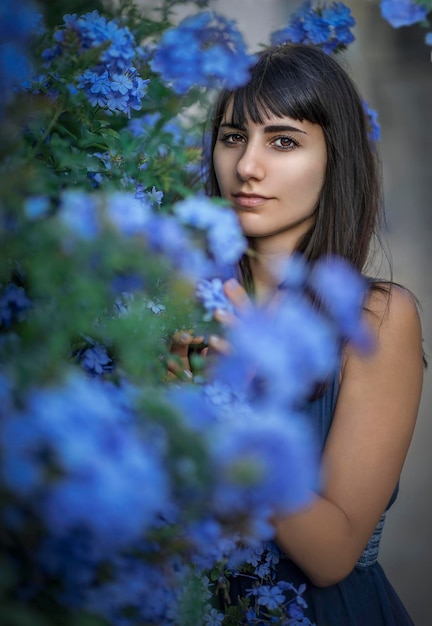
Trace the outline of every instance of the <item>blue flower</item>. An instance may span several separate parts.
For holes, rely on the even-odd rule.
[[[430,32],[426,34],[425,39],[425,43],[428,45],[432,46],[432,32]]]
[[[43,32],[42,18],[31,1],[25,0],[17,3],[12,0],[2,0],[0,8],[0,117],[3,113],[3,108],[11,102],[20,83],[28,79],[32,72],[32,65],[30,55],[32,40]]]
[[[217,278],[206,280],[203,279],[198,282],[196,286],[196,294],[198,299],[202,304],[207,312],[208,311],[212,316],[216,309],[221,309],[226,311],[233,312],[233,308],[223,290],[223,284],[221,280]]]
[[[213,608],[205,615],[204,616],[204,626],[221,626],[223,623],[224,618],[224,614],[219,612],[214,608]]]
[[[362,320],[363,312],[363,304],[366,294],[367,284],[363,277],[343,260],[338,258],[333,258],[326,260],[320,261],[315,265],[311,274],[310,284],[328,313],[338,325],[339,331],[345,337],[365,350],[371,349],[372,339],[369,331]]]
[[[366,101],[363,101],[363,104],[368,123],[369,128],[368,132],[369,140],[373,142],[376,142],[380,140],[381,132],[380,124],[379,124],[377,111],[371,108]]]
[[[257,588],[249,591],[249,595],[254,595],[258,604],[262,606],[266,606],[270,610],[276,609],[285,602],[285,597],[277,585],[272,586],[266,585],[262,585]]]
[[[271,36],[271,44],[276,45],[286,42],[301,43],[318,45],[328,54],[342,50],[353,41],[354,37],[350,29],[355,25],[355,20],[351,14],[350,9],[340,2],[335,2],[330,6],[312,8],[312,1],[306,1],[296,12],[292,14],[288,25],[283,29],[274,32]]]
[[[8,407],[9,411],[8,416],[4,415],[0,421],[0,447],[2,451],[0,469],[2,481],[6,488],[19,496],[31,494],[42,485],[43,478],[43,469],[37,462],[37,455],[42,446],[43,438],[40,428],[36,425],[30,428],[28,422],[12,412],[12,407]]]
[[[130,193],[117,191],[106,197],[106,213],[109,220],[121,233],[127,236],[131,236],[139,234],[143,235],[146,231],[146,227],[151,217],[151,211],[149,205]]]
[[[163,197],[163,192],[156,190],[156,186],[153,186],[151,191],[146,191],[146,187],[141,183],[137,183],[135,187],[135,198],[139,199],[148,206],[156,208],[161,205]]]
[[[172,28],[165,31],[155,51],[150,65],[153,71],[161,74],[162,79],[172,84],[172,88],[178,93],[184,93],[194,86],[235,88],[245,84],[249,76],[249,70],[255,58],[247,54],[246,47],[241,35],[233,22],[213,12],[206,11],[183,20],[176,28]]]
[[[213,460],[215,474],[219,477],[214,489],[211,506],[217,514],[238,518],[239,514],[247,512],[253,521],[253,526],[249,529],[253,536],[263,539],[269,539],[273,532],[267,524],[268,512],[297,510],[310,501],[310,489],[317,487],[318,461],[311,434],[302,422],[291,415],[280,416],[270,407],[261,410],[257,409],[252,416],[239,422],[235,420],[218,423],[218,428],[214,428],[209,443]]]
[[[146,114],[140,118],[134,118],[129,122],[127,127],[133,135],[135,137],[145,136],[150,134],[154,129],[156,124],[161,117],[161,113],[157,112],[152,114]]]
[[[32,196],[25,201],[24,210],[26,215],[31,219],[37,219],[42,217],[46,217],[50,208],[50,201],[48,196],[44,195],[39,195],[37,196]]]
[[[31,306],[31,301],[26,294],[24,288],[11,283],[10,283],[0,292],[0,327],[10,327],[13,322],[23,320],[27,311]]]
[[[427,6],[413,0],[381,0],[381,14],[393,27],[397,28],[414,24],[425,20],[428,10]]]
[[[98,204],[94,196],[80,190],[67,190],[61,195],[58,215],[58,219],[74,233],[84,240],[94,240],[100,231],[100,225],[98,215]]]
[[[249,397],[255,403],[292,405],[302,398],[306,398],[316,384],[326,379],[338,364],[338,350],[335,332],[330,323],[314,309],[311,303],[301,294],[281,292],[279,310],[272,312],[254,307],[238,320],[235,331],[226,332],[233,351],[218,362],[217,377],[224,382],[232,385],[239,390],[248,391]]]
[[[231,209],[219,206],[206,197],[195,196],[177,203],[174,208],[174,212],[182,224],[204,231],[207,237],[208,249],[217,266],[224,268],[233,266],[240,258],[248,246],[244,237],[237,217]]]
[[[111,358],[107,353],[106,347],[96,343],[94,346],[81,350],[77,356],[78,361],[80,362],[84,370],[89,373],[95,375],[99,375],[112,372],[115,367]]]

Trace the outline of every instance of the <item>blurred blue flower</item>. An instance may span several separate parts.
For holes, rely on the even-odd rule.
[[[339,359],[336,332],[330,323],[314,309],[313,305],[301,293],[297,294],[283,291],[280,296],[280,306],[277,312],[254,308],[240,318],[236,325],[235,331],[228,330],[227,336],[233,350],[217,364],[217,377],[236,388],[244,391],[248,390],[249,398],[255,403],[292,406],[309,395],[316,384],[320,383],[327,378],[337,365]]]
[[[97,586],[87,587],[85,601],[85,605],[87,609],[104,617],[110,624],[134,626],[135,623],[174,625],[178,616],[178,609],[187,576],[187,571],[180,561],[166,562],[163,567],[151,563],[151,558],[147,562],[132,554],[128,556],[118,556],[110,562],[110,578]],[[131,621],[126,617],[128,613],[132,614]]]
[[[161,113],[157,112],[156,113],[148,114],[143,115],[141,118],[134,118],[130,120],[127,127],[133,135],[135,137],[139,137],[144,135],[148,135],[154,128],[157,123],[161,117]]]
[[[432,32],[430,32],[426,34],[425,39],[425,43],[428,45],[432,46]]]
[[[379,141],[381,137],[381,130],[380,125],[378,119],[378,112],[372,109],[366,101],[363,101],[363,105],[367,119],[369,128],[368,131],[369,140],[373,142]]]
[[[196,294],[198,299],[204,307],[207,312],[212,316],[216,309],[219,309],[230,312],[234,310],[232,305],[223,291],[223,282],[218,278],[214,278],[210,280],[201,279],[196,286]]]
[[[0,291],[0,327],[10,327],[13,322],[23,320],[27,311],[31,306],[31,301],[26,294],[23,287],[10,283]]]
[[[204,231],[206,234],[209,251],[217,266],[221,268],[234,265],[241,257],[247,247],[247,242],[243,234],[237,217],[231,209],[220,206],[205,197],[197,196],[185,199],[174,206],[174,213],[182,224]]]
[[[58,215],[58,219],[70,229],[74,233],[84,240],[94,240],[100,231],[100,227],[98,213],[98,203],[94,196],[81,190],[74,190],[70,189],[61,194]]]
[[[159,315],[163,313],[164,312],[166,308],[163,304],[159,302],[155,302],[154,300],[148,300],[146,303],[146,308],[150,309],[155,315]]]
[[[408,26],[425,20],[428,12],[428,7],[420,2],[416,2],[416,0],[381,0],[381,14],[394,28],[398,28],[402,26]]]
[[[295,254],[284,259],[278,273],[277,279],[278,277],[279,283],[278,288],[282,290],[286,289],[293,290],[303,289],[306,285],[309,274],[309,269],[307,264],[303,258],[299,254]]]
[[[151,191],[147,191],[145,186],[141,183],[136,183],[135,188],[135,197],[151,208],[156,208],[160,206],[162,202],[163,196],[163,192],[157,190],[155,186],[152,187]]]
[[[100,344],[96,344],[90,347],[80,350],[76,357],[86,372],[93,375],[100,375],[112,372],[114,368],[114,364],[107,352],[106,347]]]
[[[314,8],[309,0],[302,4],[300,8],[291,15],[288,25],[283,29],[273,32],[271,36],[271,44],[276,45],[288,42],[318,45],[328,54],[342,50],[349,44],[354,41],[354,36],[350,30],[355,24],[355,20],[351,14],[350,9],[341,2],[334,2],[328,8],[325,4]]]
[[[8,413],[3,416],[0,422],[0,447],[2,451],[1,457],[0,468],[2,483],[18,496],[31,495],[37,492],[41,485],[44,476],[43,469],[39,464],[37,458],[43,443],[43,436],[38,424],[29,429],[28,422],[12,412],[12,406],[8,406]]]
[[[254,61],[254,57],[248,55],[244,41],[234,22],[210,11],[206,11],[184,19],[178,26],[165,31],[155,50],[150,66],[154,72],[160,73],[164,81],[171,83],[174,91],[181,94],[186,92],[193,86],[237,88],[247,82],[250,68]]]
[[[92,535],[87,530],[79,529],[71,532],[65,536],[60,536],[49,535],[45,537],[37,551],[36,557],[40,578],[40,584],[44,584],[44,576],[60,580],[61,584],[58,599],[67,606],[77,609],[82,608],[85,602],[85,592],[94,582],[95,573],[101,564],[101,555]]]
[[[50,208],[50,200],[48,196],[44,195],[30,196],[25,202],[24,207],[25,214],[31,219],[38,219],[47,216]]]
[[[30,51],[32,40],[43,32],[42,16],[36,10],[32,1],[24,0],[18,3],[11,0],[3,0],[0,4],[0,116],[2,116],[4,107],[11,102],[19,84],[30,78],[32,71],[32,65]]]
[[[135,541],[148,527],[165,504],[168,494],[168,482],[156,449],[144,441],[133,419],[133,401],[126,405],[127,395],[119,393],[114,387],[74,374],[61,385],[32,391],[21,414],[12,416],[1,425],[1,438],[3,462],[3,478],[8,489],[25,494],[32,490],[37,499],[33,506],[52,534],[61,537],[79,528],[91,533],[94,543],[103,554]],[[56,468],[56,479],[48,481],[44,479]]]
[[[151,208],[148,202],[144,202],[133,193],[117,191],[106,196],[106,212],[108,220],[123,234],[127,236],[131,236],[139,234],[143,235],[146,231],[146,227],[151,217]]]
[[[193,239],[192,234],[185,229],[181,222],[176,216],[158,214],[154,214],[147,223],[146,228],[146,238],[149,245],[150,249],[162,254],[176,269],[179,272],[194,282],[202,278],[208,278],[215,275],[217,272],[214,264],[206,252],[197,246]]]
[[[365,350],[369,350],[372,346],[372,337],[363,320],[363,305],[367,290],[367,282],[362,276],[342,259],[334,257],[330,259],[321,260],[316,263],[311,273],[310,284],[328,313],[337,324],[343,336]]]
[[[224,618],[224,614],[220,612],[216,611],[218,610],[214,608],[212,608],[208,613],[204,615],[204,626],[222,626]]]
[[[270,407],[257,411],[248,419],[221,422],[213,431],[209,445],[218,481],[215,485],[211,505],[217,515],[237,517],[243,511],[247,511],[255,521],[254,532],[266,533],[255,538],[267,540],[271,538],[273,530],[267,525],[267,518],[270,512],[294,511],[310,502],[310,489],[317,488],[318,466],[318,459],[311,434],[304,423],[290,415],[282,416]]]

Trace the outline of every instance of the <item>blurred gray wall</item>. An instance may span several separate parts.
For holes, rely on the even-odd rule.
[[[380,147],[383,169],[389,245],[392,253],[394,279],[412,290],[420,301],[425,350],[431,357],[431,365],[425,376],[424,389],[417,426],[402,476],[399,498],[388,516],[382,544],[380,560],[389,578],[403,600],[417,626],[432,626],[430,591],[432,580],[432,454],[430,450],[432,441],[432,170],[432,48],[424,44],[425,29],[419,26],[394,29],[381,18],[378,0],[346,0],[357,22],[354,32],[357,39],[345,56],[348,69],[371,106],[378,110],[382,132]],[[301,4],[299,0],[215,0],[212,4],[214,9],[236,20],[252,50],[257,50],[259,42],[268,43],[270,33],[286,24],[289,14]]]
[[[356,41],[345,56],[351,74],[372,107],[378,110],[382,129],[380,148],[383,164],[389,243],[392,251],[394,279],[411,289],[420,300],[425,350],[430,355],[431,365],[425,376],[423,396],[416,430],[403,473],[399,498],[387,518],[380,559],[390,579],[406,605],[417,626],[432,626],[432,612],[429,599],[432,563],[432,464],[430,448],[432,440],[432,227],[432,48],[424,44],[425,29],[419,26],[394,29],[380,17],[378,0],[346,0],[357,21],[355,31]],[[301,4],[300,0],[214,0],[209,4],[215,10],[236,21],[252,51],[258,50],[258,43],[269,43],[269,33],[286,25],[289,14]],[[141,5],[158,6],[158,0],[141,0]],[[180,17],[197,7],[187,7],[179,12]]]

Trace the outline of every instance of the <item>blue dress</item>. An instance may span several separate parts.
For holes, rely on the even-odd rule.
[[[339,583],[326,587],[316,587],[286,554],[281,552],[279,563],[275,565],[276,577],[275,581],[284,581],[292,583],[297,587],[304,583],[308,587],[303,596],[309,606],[303,613],[317,626],[415,626],[377,560],[381,534],[385,517],[384,513],[358,562],[350,574]],[[326,389],[325,393],[306,407],[306,413],[323,448],[330,428],[339,389],[339,375]],[[235,595],[244,596],[251,583],[240,576],[231,581],[230,595],[235,603]],[[388,505],[387,511],[396,499],[398,488],[396,488]]]

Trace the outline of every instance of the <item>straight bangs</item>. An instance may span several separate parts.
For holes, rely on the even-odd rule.
[[[321,104],[321,99],[316,87],[317,83],[315,72],[305,72],[303,64],[278,54],[277,50],[272,56],[260,59],[253,69],[250,81],[246,86],[237,90],[228,97],[226,103],[232,102],[232,117],[230,121],[235,125],[243,126],[248,119],[257,124],[263,124],[268,117],[289,117],[301,121],[306,120],[310,122],[325,126],[327,122],[326,116]]]

